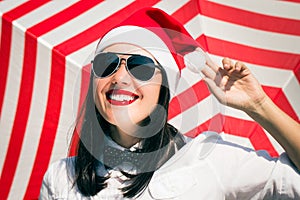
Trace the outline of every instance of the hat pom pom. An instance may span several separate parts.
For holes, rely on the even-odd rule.
[[[194,51],[189,53],[184,56],[184,62],[186,67],[190,70],[195,73],[200,73],[201,71],[204,67],[206,63],[206,60],[205,53],[202,49],[198,48]]]

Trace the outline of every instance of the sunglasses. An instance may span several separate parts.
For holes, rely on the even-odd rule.
[[[112,52],[102,52],[98,54],[97,54],[92,62],[92,68],[94,75],[98,78],[103,78],[108,77],[114,74],[120,67],[122,60],[125,60],[126,64],[126,69],[128,73],[136,79],[142,81],[148,81],[153,77],[155,72],[155,68],[162,69],[161,65],[156,65],[152,59],[146,56],[136,54],[120,53]],[[117,55],[129,55],[128,59],[122,58],[121,58]]]

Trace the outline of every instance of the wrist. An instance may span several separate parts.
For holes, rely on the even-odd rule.
[[[258,118],[267,118],[270,110],[272,110],[273,105],[274,107],[274,103],[266,94],[261,100],[254,103],[253,102],[253,106],[249,110],[245,111],[247,114],[255,120]]]

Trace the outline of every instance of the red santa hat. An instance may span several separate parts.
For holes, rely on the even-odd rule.
[[[205,64],[205,54],[198,43],[196,42],[186,30],[181,23],[160,9],[152,8],[143,8],[126,19],[117,26],[106,33],[100,40],[96,50],[96,54],[102,51],[107,47],[113,44],[120,43],[127,43],[139,46],[152,54],[157,61],[162,65],[166,72],[168,77],[168,81],[171,97],[175,96],[178,82],[180,77],[180,73],[183,68],[187,67],[194,72],[199,72]]]

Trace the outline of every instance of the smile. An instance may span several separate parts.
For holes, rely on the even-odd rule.
[[[109,103],[113,105],[122,106],[128,105],[132,103],[139,98],[139,96],[131,92],[124,90],[110,90],[106,93],[106,97]]]

